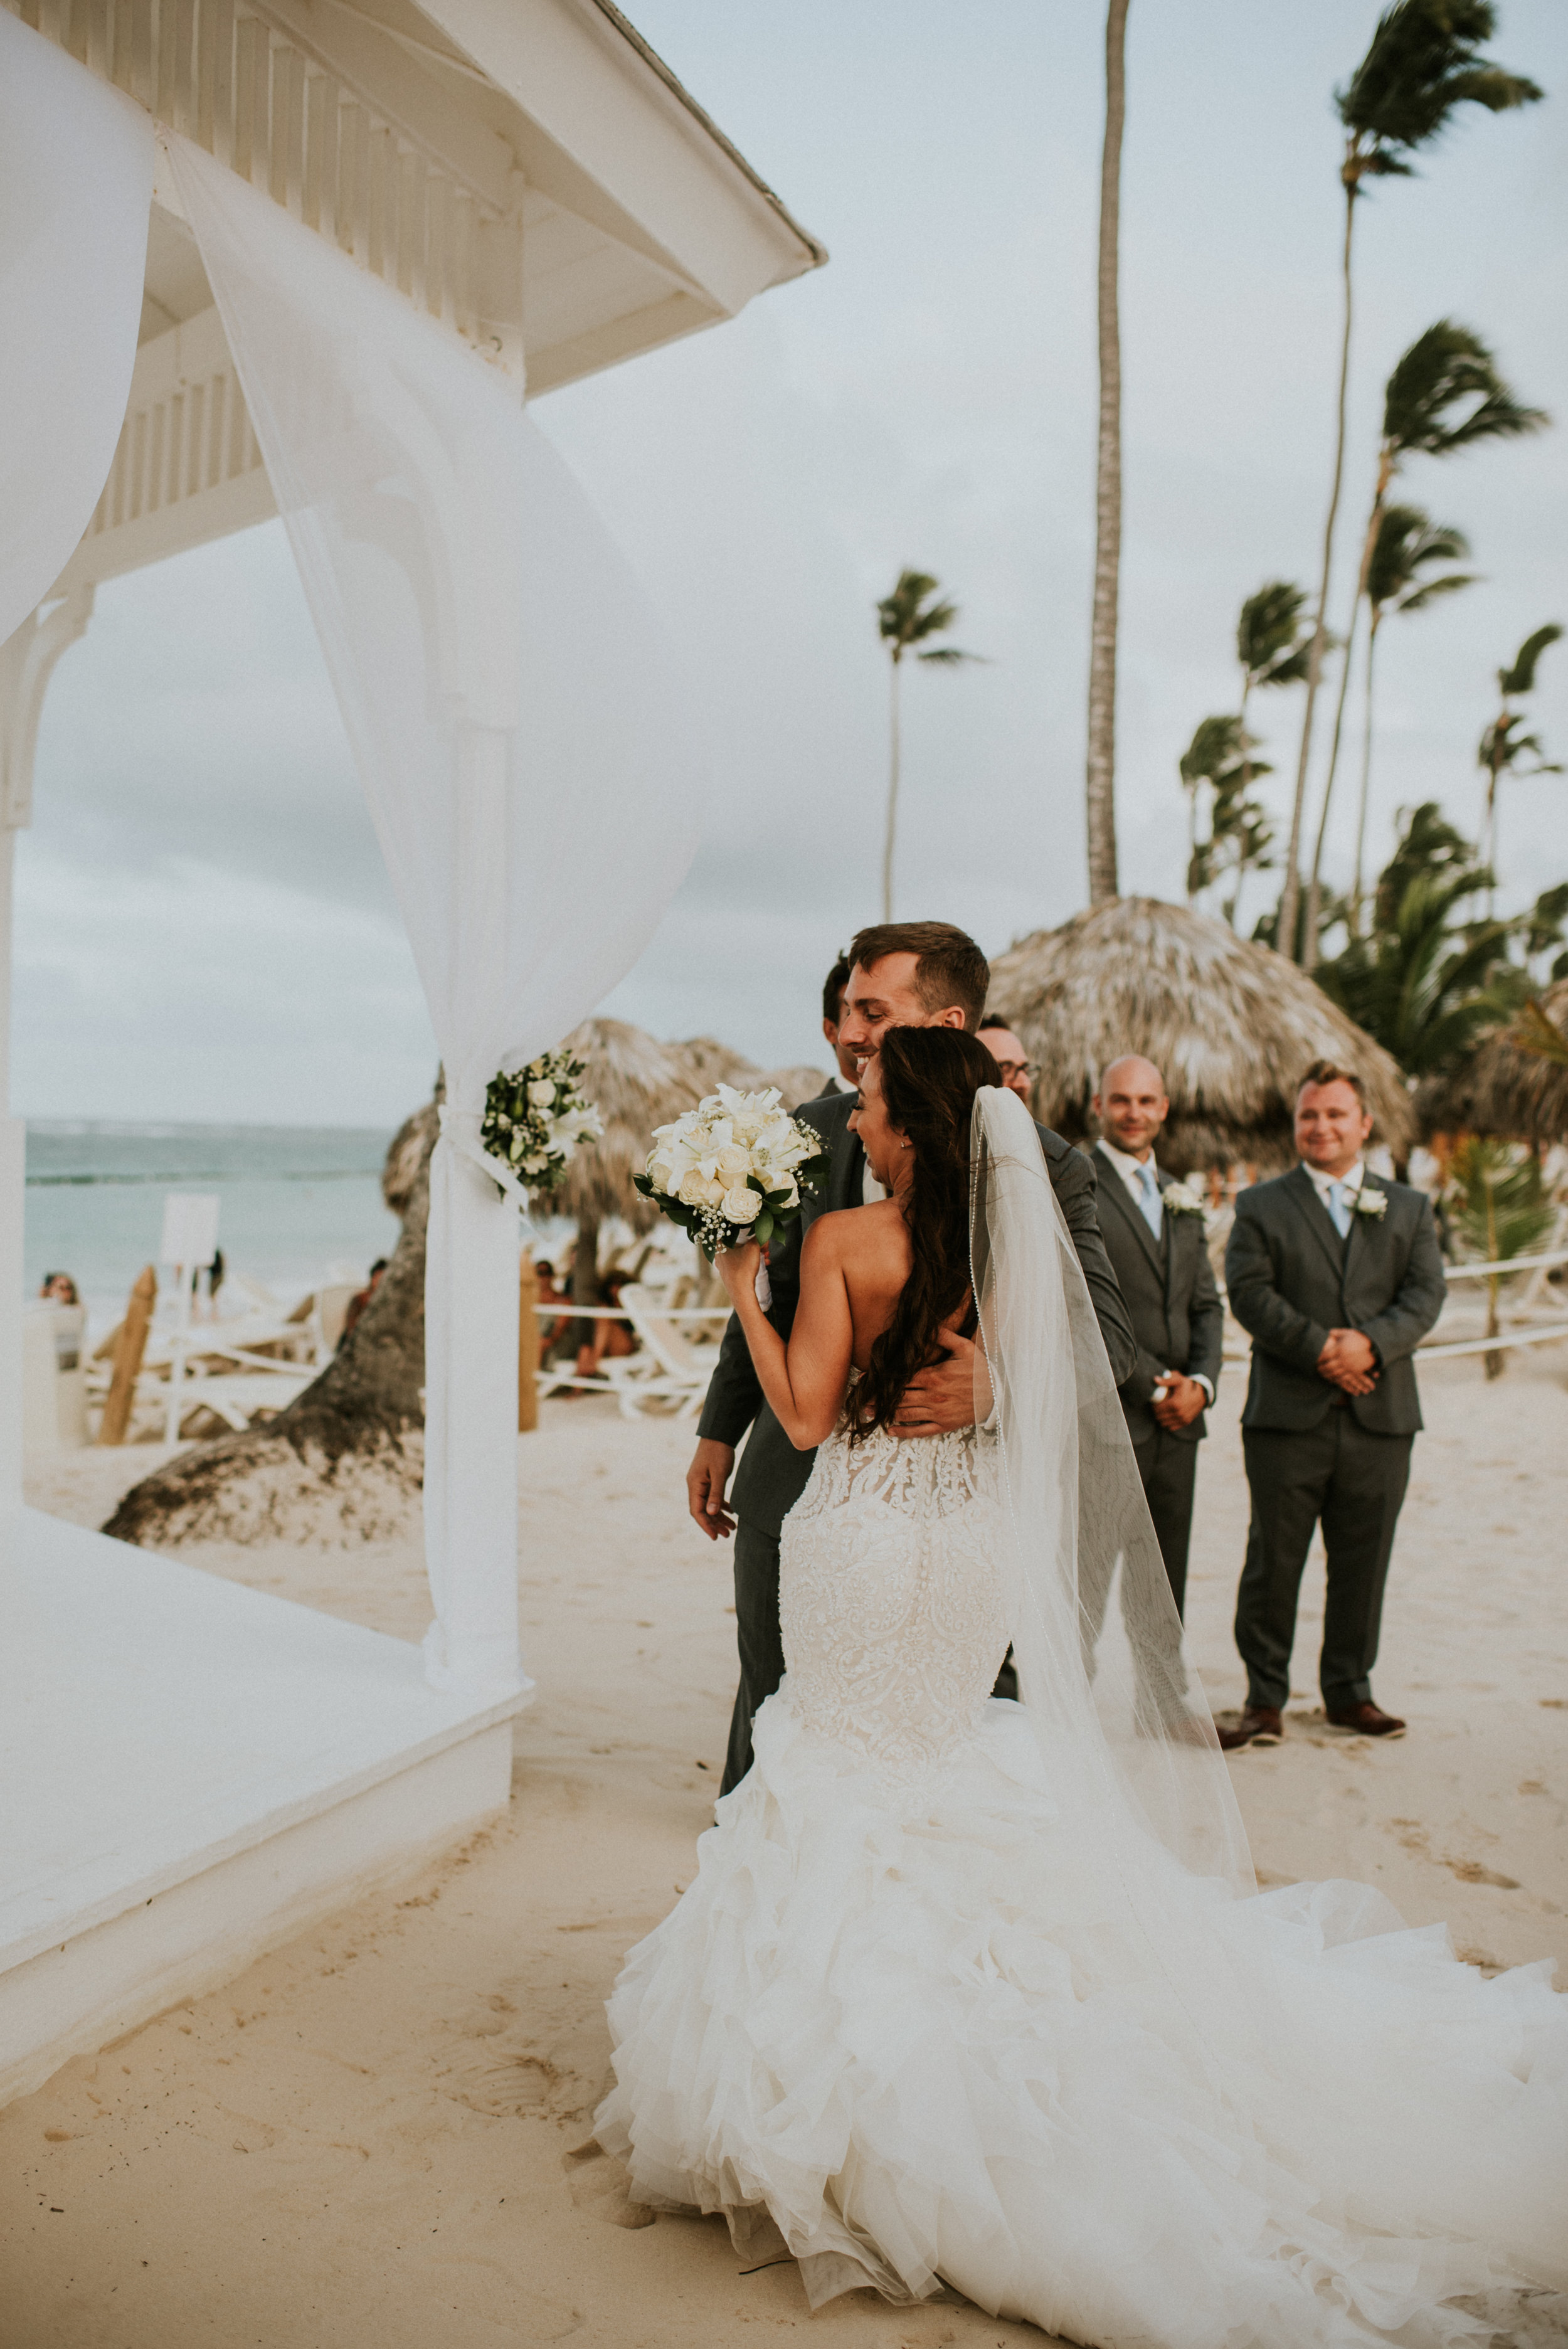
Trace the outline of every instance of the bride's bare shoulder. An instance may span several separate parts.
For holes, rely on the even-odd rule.
[[[802,1269],[839,1268],[849,1273],[874,1275],[884,1268],[902,1278],[906,1272],[909,1248],[908,1227],[896,1201],[889,1200],[827,1213],[815,1219],[806,1235],[802,1253]]]

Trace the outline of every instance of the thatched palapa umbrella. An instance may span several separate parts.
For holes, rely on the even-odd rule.
[[[1568,1141],[1568,1060],[1529,1050],[1513,1040],[1522,1024],[1515,1021],[1491,1031],[1456,1071],[1427,1079],[1416,1091],[1416,1112],[1423,1139],[1440,1133],[1473,1133],[1520,1140],[1537,1145]],[[1568,978],[1547,988],[1540,999],[1541,1009],[1563,1039],[1568,1054]]]
[[[598,1302],[597,1252],[599,1226],[604,1220],[619,1216],[639,1233],[651,1229],[657,1213],[632,1186],[631,1175],[645,1170],[654,1129],[694,1107],[710,1085],[700,1081],[679,1046],[664,1044],[629,1023],[593,1018],[563,1039],[563,1045],[586,1065],[581,1090],[600,1110],[605,1131],[598,1140],[583,1143],[569,1164],[564,1183],[548,1200],[548,1212],[575,1219],[578,1228],[573,1289],[574,1302],[587,1304]]]
[[[1354,1068],[1365,1081],[1379,1139],[1402,1164],[1415,1132],[1410,1101],[1396,1061],[1330,1001],[1309,977],[1273,949],[1242,939],[1217,919],[1157,900],[1124,897],[1090,909],[1057,929],[1017,940],[992,967],[991,1009],[1009,1022],[1039,1068],[1034,1101],[1037,1116],[1072,1141],[1091,1139],[1090,1102],[1102,1068],[1122,1053],[1141,1052],[1162,1069],[1173,1107],[1157,1154],[1178,1174],[1246,1160],[1271,1173],[1295,1161],[1292,1130],[1295,1093],[1303,1070],[1320,1056]]]

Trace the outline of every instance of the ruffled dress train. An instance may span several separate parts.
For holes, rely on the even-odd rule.
[[[952,2286],[984,2309],[1099,2349],[1273,2349],[1392,2342],[1410,2349],[1510,2333],[1497,2313],[1529,2291],[1568,2288],[1568,2009],[1541,1963],[1489,1981],[1454,1958],[1445,1928],[1407,1929],[1381,1894],[1338,1881],[1247,1897],[1187,1871],[1150,1835],[1133,1897],[1078,1806],[1077,1757],[1041,1740],[1021,1707],[987,1696],[1006,1643],[983,1436],[917,1444],[827,1444],[785,1532],[780,1597],[789,1674],[754,1723],[755,1765],[699,1842],[699,1874],[667,1920],[630,1954],[610,2004],[616,2085],[595,2117],[598,2140],[629,2164],[634,2194],[657,2207],[725,2212],[742,2248],[783,2238],[813,2304],[865,2284],[905,2302]]]

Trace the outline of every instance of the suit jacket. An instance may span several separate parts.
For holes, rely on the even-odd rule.
[[[1440,1313],[1447,1289],[1430,1201],[1415,1188],[1366,1174],[1362,1188],[1384,1193],[1388,1204],[1380,1220],[1353,1213],[1348,1238],[1342,1239],[1304,1166],[1239,1194],[1224,1265],[1231,1308],[1254,1341],[1243,1426],[1297,1431],[1317,1426],[1341,1392],[1315,1369],[1330,1327],[1357,1328],[1372,1341],[1382,1368],[1372,1394],[1346,1399],[1359,1423],[1370,1432],[1410,1435],[1423,1425],[1411,1354]]]
[[[734,1445],[752,1428],[733,1490],[734,1506],[748,1523],[774,1535],[804,1486],[815,1454],[795,1449],[766,1403],[739,1320],[730,1318],[699,1422],[699,1435]],[[1095,1205],[1096,1178],[1087,1157],[1047,1129],[1037,1127],[1052,1183],[1083,1268],[1116,1381],[1130,1372],[1137,1353],[1132,1332],[1099,1226]],[[805,1231],[820,1214],[861,1206],[865,1153],[847,1123],[859,1096],[846,1092],[802,1103],[794,1114],[820,1133],[833,1151],[824,1191],[808,1203],[788,1237],[769,1250],[770,1321],[787,1340],[799,1297],[800,1247]]]
[[[1158,1429],[1150,1402],[1161,1370],[1206,1376],[1217,1392],[1222,1359],[1224,1310],[1209,1258],[1201,1215],[1166,1213],[1161,1241],[1157,1242],[1116,1166],[1098,1145],[1090,1154],[1099,1177],[1099,1227],[1129,1313],[1138,1350],[1134,1371],[1119,1389],[1134,1445],[1151,1442]],[[1183,1440],[1196,1442],[1206,1434],[1206,1413],[1176,1433]],[[1171,1188],[1174,1178],[1156,1168],[1161,1191]]]

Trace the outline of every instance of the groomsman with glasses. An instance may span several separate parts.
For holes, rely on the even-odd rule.
[[[1407,1724],[1373,1702],[1370,1675],[1377,1657],[1384,1589],[1416,1432],[1422,1426],[1412,1354],[1442,1309],[1446,1289],[1431,1203],[1419,1190],[1371,1174],[1362,1156],[1374,1123],[1356,1072],[1322,1060],[1309,1067],[1297,1093],[1294,1133],[1300,1163],[1288,1174],[1240,1192],[1224,1268],[1232,1311],[1253,1339],[1251,1371],[1242,1430],[1253,1513],[1235,1619],[1235,1641],[1248,1671],[1248,1701],[1238,1725],[1219,1731],[1224,1748],[1281,1742],[1300,1582],[1314,1529],[1322,1525],[1328,1576],[1319,1680],[1328,1722],[1372,1736],[1399,1736]]]
[[[1156,1164],[1153,1146],[1171,1109],[1162,1074],[1147,1058],[1128,1054],[1106,1068],[1091,1106],[1102,1133],[1090,1156],[1099,1180],[1101,1232],[1132,1324],[1138,1354],[1132,1373],[1119,1389],[1149,1507],[1179,1615],[1183,1609],[1199,1441],[1206,1435],[1205,1411],[1212,1405],[1222,1361],[1223,1309],[1208,1256],[1202,1201]],[[1102,1611],[1106,1594],[1083,1594],[1091,1619]]]

